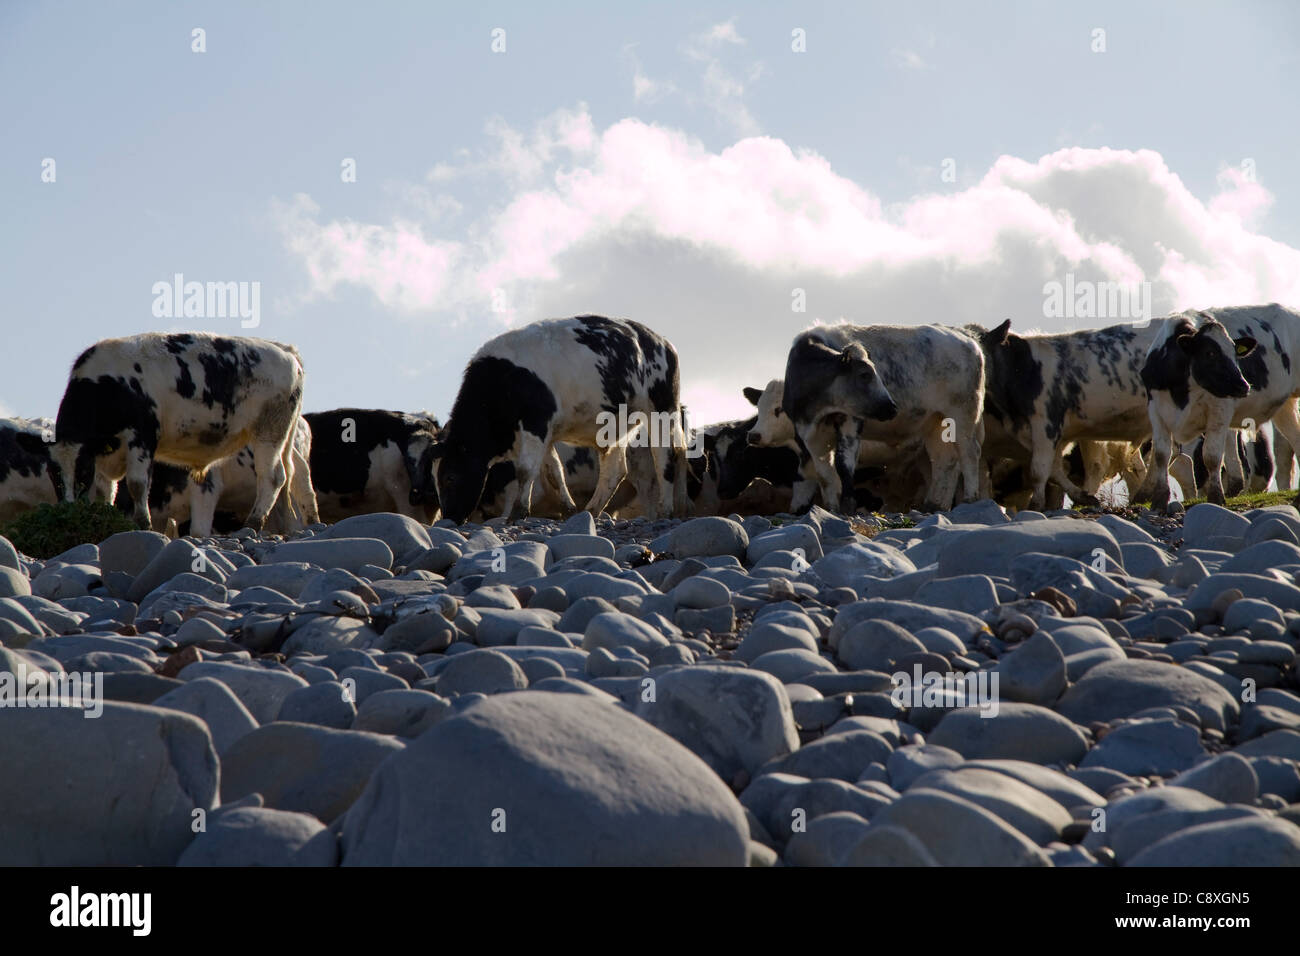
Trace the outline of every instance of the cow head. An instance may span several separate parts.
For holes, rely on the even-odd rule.
[[[1189,359],[1191,376],[1197,384],[1218,398],[1243,398],[1249,393],[1250,387],[1240,369],[1238,361],[1250,355],[1256,347],[1256,341],[1248,336],[1232,340],[1223,325],[1214,319],[1207,319],[1194,334],[1184,333],[1177,336],[1177,345]]]
[[[441,429],[436,419],[429,416],[421,416],[414,423],[408,435],[403,453],[403,459],[410,485],[409,502],[412,507],[422,507],[431,515],[438,510],[440,503],[434,474],[435,462],[434,447],[439,440]]]
[[[756,421],[749,431],[747,440],[751,444],[769,446],[781,445],[795,440],[794,424],[782,408],[782,400],[784,392],[784,383],[782,379],[774,379],[762,390],[750,387],[744,389],[744,395],[757,409]]]
[[[432,470],[436,494],[444,517],[458,524],[464,523],[478,506],[483,494],[489,468],[489,459],[473,447],[447,436],[431,444],[428,454],[433,463]]]
[[[720,498],[729,499],[738,497],[754,478],[752,455],[748,454],[748,443],[754,441],[752,430],[755,420],[751,418],[745,422],[720,428],[715,434],[706,434],[705,445],[708,456],[708,468],[715,473],[717,480],[717,492]],[[756,390],[747,388],[747,392]]]
[[[836,390],[844,408],[853,410],[856,417],[885,421],[895,418],[898,412],[898,407],[882,381],[866,349],[859,343],[853,342],[841,349],[838,355],[839,368],[836,377]]]
[[[56,501],[69,502],[88,499],[96,485],[96,458],[100,450],[87,443],[59,440],[49,442],[38,432],[21,432],[16,437],[16,441],[24,451],[45,459],[47,474],[53,486]]]

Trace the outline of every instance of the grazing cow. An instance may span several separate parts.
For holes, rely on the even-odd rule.
[[[246,445],[240,452],[210,466],[201,480],[195,479],[187,469],[155,461],[151,477],[149,507],[152,527],[170,530],[173,521],[178,531],[197,537],[205,537],[218,530],[224,533],[240,529],[243,517],[254,504],[259,489],[252,447]],[[292,509],[274,509],[266,528],[277,532],[294,533],[320,520],[315,494],[311,482],[309,461],[312,450],[312,433],[304,417],[300,416],[295,428],[292,451],[294,467],[291,481],[280,492],[291,496]],[[116,506],[127,514],[134,512],[134,501],[125,489],[118,496]]]
[[[1248,420],[1259,424],[1270,420],[1293,448],[1300,439],[1300,420],[1297,416],[1296,398],[1300,393],[1300,313],[1275,304],[1263,306],[1227,307],[1174,315],[1160,322],[1160,335],[1151,345],[1142,373],[1149,397],[1149,412],[1153,435],[1153,461],[1143,493],[1149,492],[1154,508],[1167,508],[1169,499],[1168,471],[1173,442],[1188,444],[1199,435],[1205,435],[1201,456],[1207,472],[1206,499],[1219,505],[1225,501],[1221,472],[1229,430]]]
[[[357,514],[393,511],[430,524],[437,516],[438,500],[432,472],[432,449],[441,431],[438,420],[426,413],[410,414],[387,410],[346,408],[305,414],[312,436],[310,464],[312,482],[323,521],[332,522]]]
[[[157,461],[186,467],[201,481],[208,467],[250,445],[257,476],[257,494],[246,524],[260,531],[272,507],[292,508],[280,489],[293,481],[292,437],[302,401],[304,374],[300,357],[293,347],[259,339],[227,337],[197,332],[172,334],[152,333],[102,341],[85,350],[74,363],[56,420],[54,443],[50,446],[51,478],[64,501],[87,497],[97,476],[110,481],[125,480],[134,502],[134,517],[142,528],[150,527],[149,496],[152,466]]]
[[[627,446],[636,428],[649,426],[657,496],[644,502],[647,515],[685,510],[685,482],[666,478],[685,465],[685,436],[680,415],[678,357],[669,341],[637,322],[592,316],[540,321],[495,337],[478,350],[468,364],[446,429],[434,449],[436,485],[443,515],[461,524],[480,504],[490,466],[509,459],[519,478],[507,492],[504,509],[512,519],[530,513],[536,482],[544,468],[566,511],[577,510],[552,447],[558,440],[599,449],[598,483],[585,509],[599,514],[627,472]]]
[[[47,442],[53,442],[55,422],[49,418],[28,419],[0,419],[0,523],[8,521],[20,514],[41,504],[52,504],[57,501],[49,474],[50,457]],[[93,492],[95,500],[111,500],[116,486],[108,482],[97,482]]]
[[[952,507],[959,480],[964,480],[963,501],[977,498],[983,428],[984,358],[977,344],[961,332],[934,325],[917,327],[840,325],[808,329],[797,336],[788,355],[781,408],[793,423],[796,437],[814,469],[826,508],[850,512],[854,507],[853,485],[862,437],[896,446],[920,437],[930,464],[930,475],[924,506],[940,511]]]
[[[1083,440],[1118,441],[1140,444],[1150,435],[1146,396],[1141,376],[1142,363],[1157,330],[1153,327],[1124,324],[1093,330],[1023,336],[1011,333],[1009,319],[990,331],[974,324],[965,328],[980,344],[988,366],[984,401],[986,436],[984,450],[990,458],[1028,459],[1032,492],[1027,506],[1038,511],[1045,507],[1047,480],[1054,480],[1076,503],[1090,500],[1091,496],[1066,474],[1064,457],[1071,443]]]
[[[870,503],[869,511],[882,507],[892,511],[906,511],[924,504],[926,490],[931,478],[930,466],[921,438],[913,436],[898,444],[869,440],[860,441],[857,465],[854,475],[855,498],[862,504]],[[782,449],[799,457],[793,422],[781,407],[784,392],[784,379],[774,379],[762,390],[750,387],[743,388],[744,395],[758,410],[747,438],[750,447],[776,456]],[[790,488],[790,508],[795,514],[807,511],[818,493],[819,485],[810,461],[801,466]]]

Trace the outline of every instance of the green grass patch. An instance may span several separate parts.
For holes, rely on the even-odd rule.
[[[1279,505],[1291,504],[1297,493],[1295,489],[1279,491],[1268,491],[1243,495],[1227,498],[1225,506],[1232,510],[1242,511]],[[1184,506],[1188,507],[1205,502],[1206,498],[1196,498],[1184,501]]]
[[[42,559],[48,559],[80,544],[97,543],[118,532],[138,530],[132,518],[106,503],[77,501],[70,503],[44,504],[19,516],[0,528],[0,534],[9,539],[17,550],[31,557]]]

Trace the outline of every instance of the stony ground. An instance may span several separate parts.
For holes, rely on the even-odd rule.
[[[429,527],[396,515],[363,515],[286,540],[248,533],[197,541],[132,531],[40,563],[0,544],[0,864],[663,864],[1160,866],[1164,865],[1300,865],[1300,701],[1294,658],[1300,634],[1300,514],[1287,505],[1238,513],[1204,503],[1170,519],[1141,512],[1007,515],[990,501],[939,514],[846,519],[828,514],[657,522],[526,521],[516,525]],[[59,672],[103,674],[103,714],[41,705]],[[924,693],[903,693],[897,673],[920,679]]]

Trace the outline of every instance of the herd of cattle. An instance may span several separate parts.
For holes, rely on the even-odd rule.
[[[1171,469],[1185,493],[1223,502],[1225,468],[1229,493],[1266,487],[1277,469],[1278,487],[1291,487],[1292,450],[1300,447],[1300,313],[1275,304],[1188,312],[1136,325],[1043,335],[1015,335],[1009,326],[818,326],[799,333],[789,350],[783,378],[744,391],[757,410],[749,419],[690,429],[681,403],[678,353],[666,339],[638,322],[589,316],[541,321],[494,337],[471,358],[446,425],[429,415],[354,408],[303,414],[304,368],[292,345],[199,333],[149,333],[98,342],[76,358],[56,419],[0,420],[0,522],[45,502],[91,498],[115,503],[144,527],[202,535],[245,526],[289,532],[362,512],[396,511],[430,523],[440,515],[456,522],[527,515],[562,516],[578,508],[649,518],[706,514],[800,512],[817,502],[831,511],[939,509],[983,497],[1034,509],[1092,500],[1107,479],[1123,477],[1133,500],[1168,507]]]

